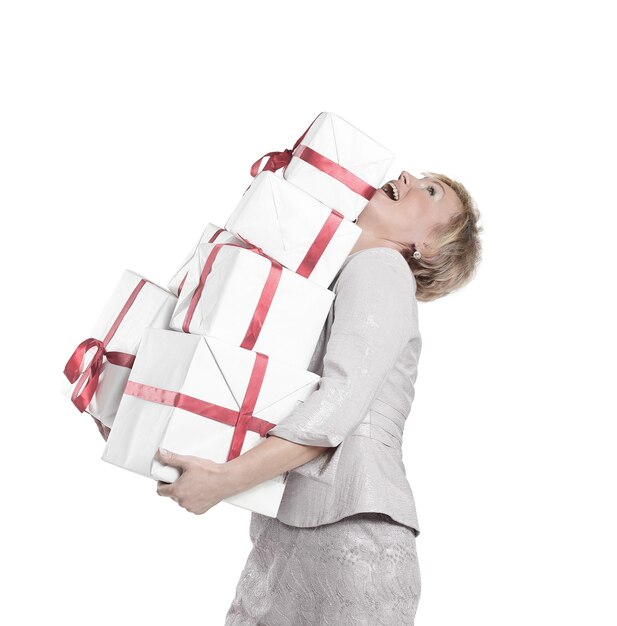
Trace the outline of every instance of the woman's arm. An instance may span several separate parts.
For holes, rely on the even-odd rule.
[[[321,452],[320,448],[293,443],[277,437],[271,437],[229,462],[219,463],[203,458],[166,451],[161,448],[157,449],[156,458],[161,462],[175,467],[182,471],[179,479],[170,484],[157,480],[157,493],[162,496],[170,497],[187,510],[196,514],[202,514],[223,500],[246,490],[305,462]]]
[[[318,456],[329,448],[295,443],[273,435],[261,442],[256,446],[232,460],[220,465],[220,469],[224,480],[227,484],[227,492],[229,497],[306,463]]]

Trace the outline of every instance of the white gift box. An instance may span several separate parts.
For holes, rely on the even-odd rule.
[[[177,300],[170,292],[129,270],[125,270],[93,328],[91,337],[80,344],[67,363],[62,393],[69,398],[76,394],[75,405],[80,410],[84,410],[108,427],[112,427],[127,379],[144,330],[148,326],[167,329]],[[95,389],[90,401],[87,403],[88,393],[82,393],[89,384]],[[71,370],[77,380],[71,383],[67,372]]]
[[[163,447],[175,453],[196,456],[223,464],[265,441],[265,433],[287,416],[317,388],[320,377],[312,372],[298,369],[259,353],[234,346],[216,338],[150,328],[145,331],[111,432],[103,453],[102,460],[154,479],[172,483],[180,477],[180,469],[160,463],[155,457],[158,448]],[[272,517],[276,516],[285,486],[286,473],[227,498],[223,501]]]
[[[226,230],[259,247],[269,256],[275,259],[287,268],[325,288],[329,286],[362,232],[361,228],[298,187],[270,171],[264,171],[256,176],[224,226]]]
[[[367,204],[371,196],[380,186],[394,159],[393,153],[351,124],[333,113],[323,112],[316,118],[307,131],[301,142],[293,151],[291,160],[283,170],[283,177],[306,191],[329,207],[337,210],[350,220],[355,220]],[[305,160],[311,156],[309,152],[305,152],[304,145],[333,162],[335,171],[338,164],[351,173],[347,185]]]
[[[180,293],[183,283],[188,271],[190,263],[196,251],[198,246],[204,243],[232,243],[244,246],[246,245],[242,240],[237,238],[233,233],[210,222],[206,227],[197,243],[191,252],[188,254],[180,267],[169,282],[168,287],[169,291],[177,297]]]
[[[261,352],[302,369],[307,369],[334,299],[333,292],[297,274],[253,250],[226,244],[202,244],[198,248],[170,322],[170,328],[188,333],[212,336],[244,348]]]

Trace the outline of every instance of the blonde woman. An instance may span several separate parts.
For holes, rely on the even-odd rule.
[[[158,451],[160,461],[181,468],[182,476],[173,484],[158,483],[157,493],[170,497],[187,510],[200,515],[225,498],[288,471],[284,495],[276,519],[252,512],[249,532],[253,546],[240,577],[233,600],[226,617],[225,626],[339,626],[359,624],[413,625],[422,588],[415,541],[420,532],[413,495],[402,460],[403,427],[412,405],[422,342],[419,330],[417,301],[433,301],[466,284],[473,276],[481,255],[479,214],[471,197],[462,184],[438,173],[418,179],[405,171],[375,193],[356,221],[363,232],[330,286],[336,296],[308,369],[322,376],[318,387],[300,407],[268,432],[266,441],[233,460],[223,464],[196,457]]]

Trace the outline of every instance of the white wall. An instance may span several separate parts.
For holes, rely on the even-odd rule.
[[[220,6],[197,2],[32,2],[4,2],[0,11],[0,189],[4,299],[1,336],[4,452],[2,560],[5,573],[3,612],[14,612],[8,623],[123,624],[222,624],[249,549],[248,513],[224,503],[199,517],[156,495],[155,483],[100,462],[103,441],[89,418],[78,414],[58,392],[65,360],[85,336],[124,267],[164,285],[209,221],[222,225],[250,181],[249,166],[265,152],[289,147],[320,111],[334,111],[396,152],[393,176],[402,170],[443,172],[466,183],[484,216],[484,259],[475,281],[458,293],[420,308],[424,344],[416,398],[405,432],[404,457],[422,525],[418,545],[423,583],[417,625],[615,625],[614,399],[609,390],[615,378],[614,290],[615,158],[614,39],[606,3],[517,2],[343,3],[230,2]]]

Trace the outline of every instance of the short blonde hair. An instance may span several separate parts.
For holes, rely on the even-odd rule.
[[[462,208],[445,225],[439,224],[431,232],[429,236],[430,245],[436,250],[430,256],[417,259],[413,257],[414,248],[411,244],[401,251],[415,277],[417,287],[416,296],[419,301],[428,302],[442,297],[467,284],[475,276],[482,252],[482,247],[479,235],[484,229],[478,223],[480,215],[475,202],[463,184],[444,175],[431,172],[422,172],[423,175],[433,177],[451,187],[458,196]]]

